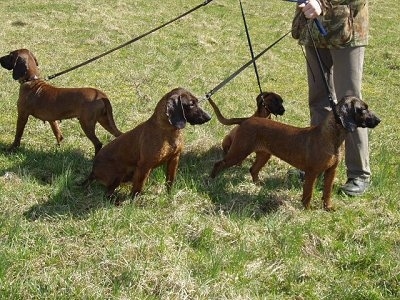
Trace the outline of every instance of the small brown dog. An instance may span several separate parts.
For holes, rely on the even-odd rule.
[[[368,128],[373,128],[379,124],[380,120],[368,107],[362,100],[352,96],[347,96],[340,100],[324,122],[316,126],[300,128],[284,124],[267,119],[257,117],[253,117],[242,122],[237,131],[236,136],[227,155],[215,164],[210,176],[213,178],[221,171],[231,166],[238,164],[252,152],[263,153],[266,161],[255,161],[250,170],[254,178],[253,173],[257,173],[262,166],[274,155],[301,170],[305,171],[305,179],[303,189],[302,203],[306,209],[310,208],[310,203],[315,182],[319,174],[324,173],[323,204],[326,210],[332,210],[331,196],[332,188],[337,166],[341,158],[343,149],[343,142],[347,133],[354,131],[357,127]]]
[[[108,131],[116,137],[122,134],[116,126],[113,118],[112,107],[108,98],[103,92],[93,88],[59,88],[51,85],[39,78],[38,62],[34,55],[27,49],[20,49],[11,52],[7,55],[0,58],[0,63],[3,68],[13,71],[13,79],[18,80],[20,84],[19,98],[17,103],[18,115],[16,132],[14,141],[10,148],[12,150],[20,146],[20,142],[29,116],[31,115],[43,121],[48,121],[59,145],[63,138],[58,122],[64,119],[77,118],[83,130],[86,135],[94,145],[96,154],[101,149],[102,144],[95,134],[95,125],[98,122]]]
[[[271,114],[278,115],[283,115],[285,111],[283,104],[283,101],[280,95],[272,92],[263,92],[258,95],[256,99],[257,103],[257,109],[252,117],[271,118]],[[249,118],[234,118],[226,119],[221,113],[218,107],[210,97],[209,101],[218,119],[222,124],[227,125],[239,124],[248,119]],[[259,168],[258,170],[251,173],[252,175],[253,182],[259,182],[259,172],[266,163],[268,159],[265,152],[256,152],[256,161],[258,162]],[[237,126],[230,131],[230,133],[222,140],[222,148],[225,156],[227,154],[235,137],[237,131],[240,126]]]
[[[256,98],[257,105],[257,109],[252,116],[257,117],[267,118],[271,118],[271,114],[275,115],[283,115],[285,111],[283,104],[283,100],[280,95],[272,92],[261,92]],[[233,118],[227,119],[223,116],[218,107],[213,101],[212,99],[208,99],[220,123],[224,125],[233,125],[243,121],[249,118]],[[222,142],[222,148],[225,155],[228,152],[236,133],[238,126],[235,126],[224,138]]]
[[[95,157],[91,173],[85,183],[96,180],[106,186],[108,196],[112,195],[114,191],[121,183],[131,181],[132,185],[131,193],[134,197],[140,193],[151,171],[162,164],[166,164],[166,185],[169,192],[176,175],[180,155],[183,149],[183,138],[181,130],[185,127],[187,122],[192,125],[205,123],[212,118],[198,106],[198,99],[188,91],[182,88],[177,88],[164,95],[157,105],[152,116],[146,121],[115,139],[101,149]]]

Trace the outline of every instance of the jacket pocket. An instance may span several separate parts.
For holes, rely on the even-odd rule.
[[[329,9],[324,16],[323,25],[327,30],[327,34],[326,38],[332,46],[340,46],[345,45],[351,42],[353,38],[354,34],[353,29],[353,21],[352,10],[350,5],[339,5],[330,9]]]

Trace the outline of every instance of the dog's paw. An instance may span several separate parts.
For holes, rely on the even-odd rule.
[[[19,146],[12,145],[10,146],[6,148],[5,147],[5,152],[10,153],[15,153],[19,147]]]

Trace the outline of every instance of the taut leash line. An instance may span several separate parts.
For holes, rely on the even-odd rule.
[[[322,76],[325,88],[328,95],[328,99],[331,107],[334,112],[335,103],[333,99],[331,91],[329,87],[328,81],[325,75],[323,64],[318,50],[316,46],[315,42],[311,33],[311,31],[309,23],[307,23],[307,29],[312,41],[315,54],[317,58],[318,64],[320,70],[321,76]]]
[[[273,43],[266,48],[252,59],[246,63],[238,69],[227,78],[211,90],[204,96],[202,100],[208,99],[224,86],[228,83],[238,75],[250,65],[264,54],[274,46],[277,44],[290,33],[291,33],[292,30],[290,30]]]
[[[239,0],[241,11],[242,16],[243,20],[249,48],[252,60],[255,73],[260,93],[262,93],[262,89],[260,81],[260,79],[256,62],[254,59],[254,53],[253,49],[249,32],[245,15],[243,7],[242,2],[243,1]]]

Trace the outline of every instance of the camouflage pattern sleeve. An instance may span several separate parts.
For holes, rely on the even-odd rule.
[[[320,0],[323,13],[318,18],[328,33],[326,36],[322,36],[313,24],[313,20],[305,20],[303,16],[297,14],[292,24],[292,36],[298,39],[301,45],[312,46],[314,41],[317,47],[324,48],[343,48],[360,46],[364,46],[368,44],[368,31],[369,27],[368,18],[368,0]]]

